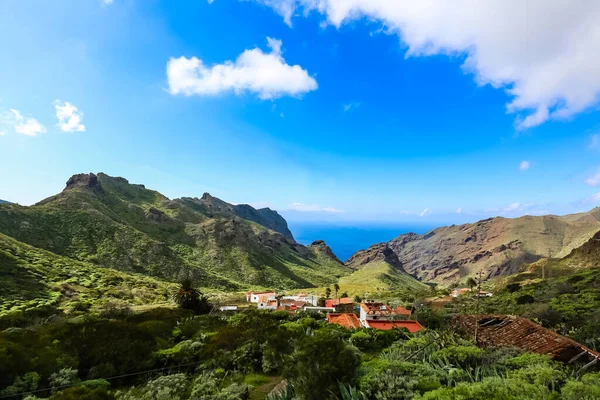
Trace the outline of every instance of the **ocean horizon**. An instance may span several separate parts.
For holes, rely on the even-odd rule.
[[[288,225],[296,241],[304,245],[308,245],[317,240],[324,240],[340,260],[345,261],[356,252],[362,249],[366,249],[374,244],[389,241],[402,234],[412,232],[419,234],[425,233],[440,225],[395,224],[370,224],[360,223],[355,225],[345,224],[343,225],[331,223],[315,222],[299,222],[289,221]]]

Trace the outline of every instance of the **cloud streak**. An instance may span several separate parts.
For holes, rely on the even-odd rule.
[[[307,204],[295,202],[288,208],[291,210],[301,212],[314,212],[337,213],[343,213],[344,210],[337,209],[333,207],[323,207],[317,204]]]

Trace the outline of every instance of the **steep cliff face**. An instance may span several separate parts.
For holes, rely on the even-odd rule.
[[[205,193],[201,198],[185,198],[172,200],[143,186],[129,183],[126,179],[100,174],[77,174],[69,179],[64,191],[30,207],[0,204],[0,232],[33,246],[64,256],[106,267],[161,277],[174,281],[189,276],[203,285],[231,289],[265,286],[275,288],[291,288],[329,285],[350,272],[331,252],[323,252],[296,243],[283,218],[274,211],[267,209],[257,210],[248,205],[236,206]]]
[[[345,265],[354,269],[359,269],[370,263],[379,262],[384,262],[395,268],[404,272],[401,261],[387,243],[380,243],[372,246],[365,250],[360,250],[353,255],[346,261]]]
[[[571,251],[587,242],[596,232],[600,231],[600,209],[596,208],[586,213],[563,216],[528,216],[512,219],[498,217],[487,219],[471,224],[441,227],[422,235],[411,233],[401,235],[387,243],[398,257],[406,271],[424,281],[435,281],[441,283],[452,283],[461,281],[483,269],[485,277],[495,277],[509,275],[519,272],[523,264],[532,263],[542,258],[560,258],[568,255]]]

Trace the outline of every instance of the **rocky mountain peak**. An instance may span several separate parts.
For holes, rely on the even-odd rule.
[[[91,189],[102,189],[97,175],[93,173],[86,174],[82,173],[83,174],[76,174],[70,177],[66,183],[66,188],[64,189],[69,189],[77,187],[81,187]]]
[[[384,242],[372,246],[365,250],[360,250],[353,255],[346,261],[345,265],[351,268],[360,269],[362,266],[372,262],[379,262],[377,261],[385,262],[393,267],[403,271],[403,265],[394,251]]]

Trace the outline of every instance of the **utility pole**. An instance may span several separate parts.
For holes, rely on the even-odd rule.
[[[483,271],[481,270],[480,270],[477,275],[478,279],[477,284],[476,303],[475,324],[474,340],[476,345],[478,342],[478,330],[479,324],[478,322],[479,318],[478,313],[479,315],[479,308],[481,288],[482,275]]]

